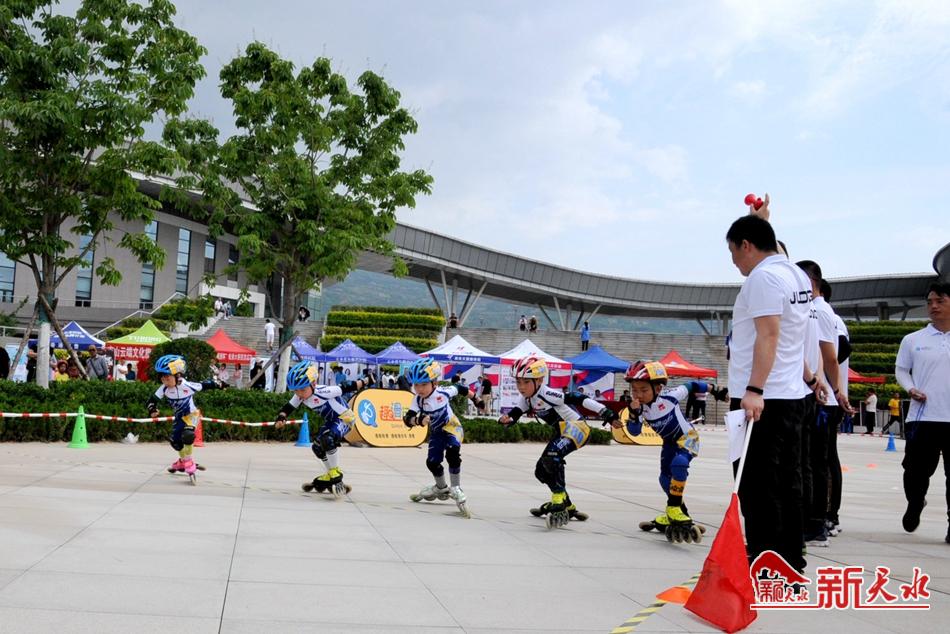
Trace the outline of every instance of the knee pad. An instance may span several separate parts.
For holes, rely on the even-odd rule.
[[[545,452],[537,462],[535,473],[536,478],[543,483],[549,483],[553,480],[561,463],[560,457],[551,452]]]
[[[184,447],[184,444],[180,438],[176,439],[174,434],[171,434],[168,439],[172,448],[177,451],[181,451]]]
[[[194,444],[195,438],[195,427],[186,426],[183,430],[181,436],[181,443],[186,446]]]
[[[450,468],[451,469],[458,470],[461,464],[460,447],[451,447],[446,450],[446,460]]]
[[[311,447],[312,451],[316,457],[322,461],[326,459],[326,453],[323,448],[321,442],[312,442]]]
[[[674,457],[671,463],[670,468],[672,479],[685,482],[688,476],[688,468],[690,461],[688,457],[679,454]]]
[[[444,475],[444,469],[441,462],[430,461],[426,460],[426,465],[432,474],[437,477]]]
[[[317,441],[322,447],[324,454],[331,453],[339,447],[340,443],[337,436],[331,430],[325,430],[319,434]]]

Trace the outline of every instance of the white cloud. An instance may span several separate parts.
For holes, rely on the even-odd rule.
[[[636,152],[636,161],[651,174],[659,178],[665,183],[669,184],[686,182],[688,175],[688,154],[685,148],[674,145],[644,149]]]
[[[749,80],[747,81],[737,81],[732,84],[732,94],[737,97],[744,100],[758,101],[767,93],[767,86],[765,82],[761,80]]]

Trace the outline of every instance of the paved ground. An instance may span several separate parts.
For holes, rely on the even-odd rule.
[[[652,602],[656,593],[688,579],[700,569],[732,488],[723,432],[704,433],[702,457],[694,463],[686,493],[692,515],[710,525],[703,545],[674,545],[637,529],[637,521],[652,517],[664,502],[656,484],[657,449],[619,446],[585,448],[568,461],[574,501],[593,518],[550,533],[526,511],[547,496],[531,474],[541,445],[466,445],[463,452],[464,483],[475,519],[462,520],[451,503],[412,504],[406,495],[429,482],[423,449],[343,448],[343,466],[355,490],[346,502],[300,492],[298,484],[313,477],[317,464],[309,450],[286,445],[218,444],[199,449],[199,459],[210,467],[197,488],[163,471],[173,454],[167,446],[104,444],[81,450],[45,444],[0,444],[0,632],[398,632],[608,632]],[[905,582],[916,564],[932,577],[931,611],[763,612],[749,632],[943,632],[950,613],[950,545],[944,544],[943,481],[935,478],[921,527],[911,536],[901,531],[900,453],[884,453],[885,440],[847,437],[840,440],[845,472],[844,533],[829,548],[809,556],[809,573],[818,564],[888,565]],[[642,623],[635,631],[711,631],[681,607],[670,603]]]

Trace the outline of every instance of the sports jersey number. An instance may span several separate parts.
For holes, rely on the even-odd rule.
[[[589,427],[584,423],[576,423],[568,421],[561,421],[560,426],[561,435],[570,438],[578,448],[585,444],[589,435]]]

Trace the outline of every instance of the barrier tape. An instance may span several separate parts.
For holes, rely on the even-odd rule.
[[[650,616],[654,614],[670,601],[658,599],[655,602],[644,608],[634,616],[628,619],[622,624],[612,630],[610,634],[630,634]],[[697,573],[687,581],[680,585],[684,587],[692,589],[698,582],[701,575]]]
[[[175,420],[175,416],[137,418],[83,413],[85,419],[102,420],[117,422],[131,422],[136,423],[163,422]],[[0,412],[0,418],[74,418],[81,415],[77,412],[16,413]],[[261,427],[276,426],[277,421],[256,422],[240,421],[207,417],[201,416],[202,423],[209,422],[248,427]],[[302,419],[287,419],[284,424],[302,424]]]

